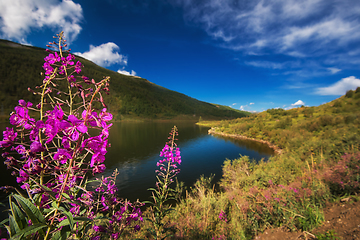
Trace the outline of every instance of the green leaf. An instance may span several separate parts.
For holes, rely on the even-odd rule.
[[[8,218],[6,219],[4,219],[4,220],[0,222],[0,226],[2,226],[6,223],[10,221],[9,220]]]
[[[93,220],[85,217],[74,217],[74,219],[73,217],[74,221],[91,221]]]
[[[32,202],[25,198],[19,195],[15,194],[13,196],[21,206],[24,210],[31,220],[33,224],[40,223],[45,223],[45,219],[41,212],[40,211]]]
[[[14,194],[13,196],[16,200],[21,206],[26,214],[31,220],[34,225],[39,223],[46,224],[45,218],[44,217],[40,211],[32,202],[18,194]],[[40,228],[39,230],[39,234],[41,234],[44,238],[45,234]]]
[[[69,222],[70,229],[72,230],[74,226],[74,221],[73,216],[71,212],[67,211],[62,207],[59,208],[62,213],[66,216]]]
[[[10,232],[10,236],[12,236],[16,234],[16,233],[20,231],[20,229],[17,223],[12,215],[9,215],[9,222]]]
[[[27,225],[26,219],[21,210],[15,203],[11,201],[10,204],[11,204],[11,208],[13,216],[19,227],[21,229],[25,228]]]
[[[69,219],[65,218],[67,219],[62,220],[57,226],[58,227],[66,226],[69,225]]]
[[[69,236],[71,231],[69,226],[68,225],[63,227],[62,226],[61,230],[57,231],[51,238],[51,240],[64,240],[68,239]]]
[[[28,236],[28,235],[36,233],[43,228],[47,227],[47,225],[42,223],[38,223],[40,224],[35,224],[27,227],[18,232],[16,235],[12,236],[11,240],[12,239],[20,239],[24,236]]]

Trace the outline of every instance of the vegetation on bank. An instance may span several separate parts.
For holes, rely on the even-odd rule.
[[[333,201],[349,195],[355,195],[359,192],[360,170],[360,87],[331,102],[317,107],[302,107],[289,110],[273,109],[244,118],[232,120],[210,122],[202,121],[201,125],[211,126],[217,132],[242,135],[251,138],[261,139],[277,145],[283,149],[282,153],[273,157],[267,162],[256,164],[246,156],[233,160],[225,160],[223,167],[223,175],[220,182],[221,192],[215,192],[211,177],[201,177],[195,184],[193,188],[186,190],[186,198],[179,199],[175,209],[168,218],[168,226],[172,226],[176,231],[173,239],[252,239],[257,234],[268,228],[283,227],[291,231],[299,230],[304,231],[310,231],[324,221],[324,216],[322,210],[326,202]],[[147,238],[145,234],[139,233],[136,237]],[[356,195],[353,199],[359,199]]]
[[[142,78],[123,75],[118,73],[101,67],[87,60],[80,57],[76,57],[76,61],[80,59],[85,67],[82,73],[86,76],[90,76],[95,79],[100,79],[107,75],[111,78],[110,91],[110,95],[104,95],[104,99],[107,104],[109,110],[114,116],[114,120],[131,119],[169,119],[178,118],[187,120],[212,119],[226,119],[242,117],[250,115],[250,113],[233,109],[229,107],[220,105],[203,102],[174,91],[169,90]],[[4,40],[0,40],[0,77],[1,81],[0,96],[0,121],[8,121],[9,114],[17,103],[18,99],[27,99],[31,102],[35,102],[38,98],[26,89],[29,87],[33,88],[38,85],[39,81],[44,77],[40,75],[43,70],[42,65],[47,54],[46,49],[22,45]]]

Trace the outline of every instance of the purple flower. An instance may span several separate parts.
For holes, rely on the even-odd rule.
[[[113,194],[118,190],[114,182],[109,182],[107,186],[108,190],[109,193],[112,194]]]
[[[63,66],[67,67],[68,65],[72,65],[70,66],[74,65],[73,59],[74,61],[75,57],[76,56],[69,54],[68,55],[66,58],[64,57],[61,58],[62,63],[62,67]]]
[[[63,142],[61,142],[63,147],[66,149],[70,149],[70,142],[68,137],[67,136],[63,136],[62,141]]]
[[[141,229],[139,225],[135,225],[134,229],[136,232],[141,230],[139,229]]]
[[[120,235],[120,233],[114,233],[111,235],[113,239],[118,239]]]
[[[40,142],[36,141],[35,141],[31,143],[30,147],[30,151],[34,153],[38,152],[42,152],[46,150],[45,149]]]
[[[49,208],[51,207],[47,204],[49,199],[49,198],[46,194],[42,194],[41,198],[40,207],[45,208]]]
[[[23,166],[23,168],[27,170],[28,172],[32,174],[36,174],[40,173],[43,168],[41,166],[40,160],[38,159],[33,159],[33,157],[29,157],[26,161],[26,162]]]
[[[101,164],[94,166],[93,171],[93,175],[97,174],[98,173],[102,173],[104,172],[106,168],[104,164]]]
[[[46,80],[51,79],[47,76],[50,75],[51,75],[54,70],[54,69],[49,62],[45,62],[43,65],[43,69],[45,70],[45,74],[47,78],[45,78]]]
[[[58,160],[61,164],[65,164],[67,161],[67,160],[72,158],[72,157],[68,150],[64,149],[58,149],[57,153],[55,153],[54,158],[56,160]]]
[[[227,218],[226,214],[222,209],[219,215],[219,218],[224,221],[227,222],[228,221]]]
[[[92,167],[96,164],[98,163],[102,163],[105,159],[105,155],[107,152],[106,148],[108,144],[108,143],[107,139],[102,139],[101,136],[97,136],[95,137],[91,137],[87,139],[82,143],[82,147],[85,148],[87,147],[88,148],[93,151],[93,155],[91,160],[90,167]]]
[[[60,57],[56,51],[54,54],[50,53],[47,57],[44,58],[45,62],[49,64],[53,64],[60,61]]]
[[[104,195],[102,195],[100,201],[100,202],[103,206],[102,212],[103,211],[105,211],[109,209],[109,205],[108,207],[106,203],[106,197],[105,199]]]
[[[69,83],[74,82],[76,82],[76,78],[72,75],[71,74],[68,78]]]
[[[28,175],[24,170],[20,169],[19,172],[19,177],[17,177],[16,181],[19,183],[21,183],[27,180],[28,180],[29,176]]]
[[[74,203],[70,203],[71,207],[72,206],[69,210],[70,212],[76,215],[79,215],[80,211],[80,205]]]
[[[81,71],[81,69],[82,65],[80,61],[77,61],[76,65],[75,66],[75,71],[78,75]]]
[[[176,164],[180,165],[181,163],[181,157],[179,148],[173,149],[167,144],[165,144],[165,145],[161,152],[160,153],[160,157],[166,157],[158,161],[156,166],[160,166],[160,171],[167,171],[167,168],[164,167],[164,163],[171,163],[171,165],[169,165],[173,168],[169,171],[175,175],[179,173],[181,169],[177,169],[176,170],[177,166]]]
[[[78,119],[77,117],[73,115],[69,115],[68,120],[71,124],[67,123],[64,121],[62,123],[62,128],[64,128],[66,132],[67,135],[69,135],[72,141],[77,141],[79,137],[79,132],[82,133],[86,133],[88,130],[86,126],[84,125],[83,121]]]
[[[0,141],[0,148],[11,147],[9,146],[13,145],[17,137],[17,132],[14,132],[13,128],[9,128],[7,126],[5,131],[3,131],[3,141]]]
[[[13,111],[10,117],[10,123],[19,127],[23,127],[26,129],[30,129],[33,127],[35,120],[28,115],[28,108],[32,106],[32,104],[31,102],[25,103],[27,102],[23,100],[19,100],[19,106],[16,106],[15,109],[15,114]]]

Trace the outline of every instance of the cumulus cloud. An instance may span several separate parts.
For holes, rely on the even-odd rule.
[[[123,69],[119,69],[117,72],[124,75],[132,76],[136,76],[136,72],[133,70],[130,71],[132,72],[127,71]]]
[[[82,53],[78,52],[74,53],[75,54],[83,57],[94,62],[95,63],[101,66],[106,67],[115,64],[120,64],[127,65],[127,57],[123,55],[118,52],[120,49],[116,44],[112,42],[108,42],[108,43],[101,44],[100,46],[96,46],[90,45],[90,50],[86,52]]]
[[[343,95],[349,90],[354,90],[358,87],[360,87],[360,80],[353,76],[349,76],[351,77],[344,78],[337,82],[327,87],[323,87],[319,88],[315,91],[316,94],[323,95]]]
[[[306,104],[301,100],[299,100],[293,104],[290,105],[294,106],[301,106]]]
[[[305,107],[305,103],[301,100],[299,100],[297,101],[289,106],[290,107],[286,107],[286,105],[285,105],[281,108],[285,108],[283,109],[287,110],[301,106],[302,106],[304,105]]]
[[[0,37],[12,40],[16,40],[22,43],[26,42],[27,35],[33,30],[37,30],[46,27],[54,29],[57,31],[64,30],[65,35],[70,42],[75,39],[82,29],[80,25],[83,18],[83,13],[81,5],[73,2],[72,0],[65,0],[61,1],[57,0],[0,0]]]

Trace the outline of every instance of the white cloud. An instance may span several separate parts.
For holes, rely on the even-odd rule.
[[[99,45],[101,46],[96,46],[90,45],[90,50],[86,52],[82,53],[78,52],[74,53],[75,54],[83,57],[87,59],[92,61],[97,64],[104,67],[109,66],[115,64],[120,64],[127,65],[127,57],[118,53],[120,49],[115,43],[109,42],[107,43]]]
[[[273,62],[267,61],[246,61],[245,64],[256,67],[266,68],[273,69],[283,69],[285,65],[285,64]]]
[[[127,71],[123,69],[119,69],[117,72],[124,75],[132,76],[136,76],[136,72],[133,70],[130,71],[132,72]]]
[[[287,105],[283,105],[282,109],[283,108],[286,110],[292,109],[297,107],[302,106],[304,105],[305,107],[305,103],[301,100],[298,100],[298,101],[292,104],[288,107],[285,106]]]
[[[23,43],[26,43],[26,37],[31,31],[35,29],[39,30],[45,27],[57,30],[55,31],[64,31],[66,37],[69,42],[75,39],[82,29],[80,25],[83,18],[83,14],[81,5],[73,2],[72,0],[65,0],[61,1],[57,0],[0,0],[0,37],[12,40],[16,40]]]
[[[299,100],[293,104],[290,105],[294,106],[301,106],[306,104],[301,100]]]
[[[208,35],[212,37],[219,46],[241,52],[247,55],[260,55],[277,54],[286,55],[297,58],[308,58],[323,57],[324,61],[341,52],[341,56],[337,59],[343,63],[346,55],[356,52],[360,58],[359,46],[360,36],[360,20],[359,15],[360,1],[346,0],[339,1],[335,0],[276,0],[268,1],[264,0],[242,1],[220,0],[193,1],[189,0],[171,0],[183,6],[186,20],[190,23],[198,25],[205,30]],[[247,63],[261,67],[281,69],[281,65],[274,63],[253,61]]]
[[[354,76],[349,76],[351,77],[344,78],[337,82],[327,87],[317,88],[318,89],[314,92],[317,94],[322,95],[343,95],[349,90],[354,90],[358,87],[360,87],[360,79],[355,78]]]
[[[246,105],[241,105],[239,108],[239,110],[250,112],[258,112],[251,109],[253,108],[249,106],[254,105],[254,103],[250,103]]]
[[[330,67],[332,68],[327,68],[332,74],[336,74],[336,73],[341,71],[341,69]]]

